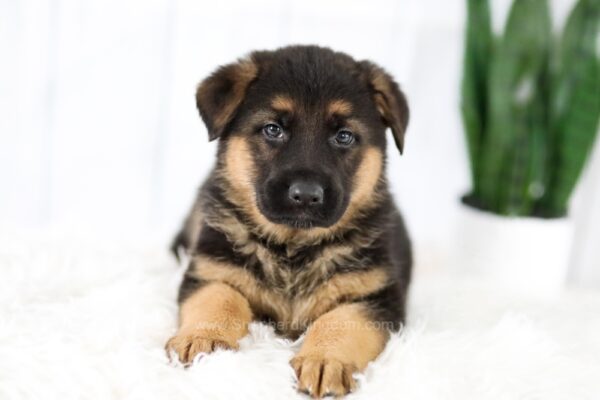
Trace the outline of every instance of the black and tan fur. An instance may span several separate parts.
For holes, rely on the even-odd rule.
[[[302,347],[291,363],[298,378],[298,388],[316,397],[344,394],[356,387],[351,373],[361,370],[382,351],[390,330],[398,330],[404,320],[406,298],[412,264],[410,245],[403,221],[390,196],[385,176],[386,128],[391,128],[396,145],[402,151],[409,111],[404,97],[390,76],[371,62],[358,62],[344,54],[313,46],[293,46],[274,51],[256,52],[244,59],[220,68],[198,86],[197,105],[212,139],[219,139],[217,165],[202,187],[173,249],[183,248],[192,258],[180,290],[180,330],[166,345],[186,364],[199,352],[211,352],[215,347],[236,348],[252,319],[272,323],[280,334],[293,339],[306,332]],[[321,190],[310,202],[290,197],[292,182],[308,182]],[[354,141],[348,146],[337,139],[341,128],[354,134]],[[281,132],[281,137],[264,136],[265,129]],[[264,127],[273,123],[282,129]]]

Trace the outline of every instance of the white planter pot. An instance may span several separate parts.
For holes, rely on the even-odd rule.
[[[479,277],[494,281],[507,287],[535,295],[545,295],[557,293],[566,283],[573,234],[572,223],[568,218],[544,219],[525,217],[504,217],[481,211],[465,205],[461,205],[455,250],[456,254],[454,265],[455,271],[473,277]]]

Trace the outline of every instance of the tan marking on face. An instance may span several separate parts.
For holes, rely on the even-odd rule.
[[[353,179],[354,183],[353,191],[351,197],[349,208],[359,208],[365,206],[366,201],[369,201],[381,176],[383,167],[383,156],[381,151],[374,147],[370,147],[365,152],[362,160]]]
[[[329,115],[349,116],[352,111],[352,105],[350,102],[343,100],[335,100],[330,102],[327,109]]]
[[[354,132],[364,132],[368,131],[369,128],[363,123],[359,120],[355,118],[348,118],[345,122],[345,126],[346,124],[348,128]]]
[[[289,97],[281,95],[277,95],[279,96],[274,97],[272,101],[271,102],[271,107],[276,110],[282,112],[287,112],[292,113],[294,110],[295,105],[293,100]]]
[[[237,291],[230,286],[219,282],[214,282],[200,288],[182,303],[179,316],[180,321],[177,334],[167,342],[166,350],[175,352],[184,364],[190,363],[198,353],[212,351],[219,347],[237,349],[239,340],[248,333],[248,324],[252,321],[253,315],[248,301]]]
[[[316,228],[307,231],[311,238],[319,238],[330,237],[334,235],[341,229],[345,228],[361,211],[369,209],[377,204],[377,199],[375,190],[383,172],[383,154],[377,147],[369,147],[365,151],[359,166],[353,178],[353,187],[347,208],[341,218],[335,224],[328,228]]]
[[[381,151],[374,147],[369,147],[365,151],[360,164],[353,178],[353,188],[348,206],[344,214],[336,224],[331,228],[334,229],[344,226],[349,222],[361,211],[375,205],[377,201],[374,201],[375,189],[383,171],[383,156]]]
[[[359,166],[353,178],[353,187],[348,206],[341,218],[329,228],[315,228],[305,231],[305,237],[310,240],[320,239],[334,236],[340,229],[344,229],[361,211],[369,209],[377,204],[377,196],[375,189],[382,175],[383,169],[383,155],[381,151],[375,147],[369,147],[365,151]]]
[[[225,156],[224,177],[229,183],[228,188],[226,188],[227,193],[237,205],[241,207],[244,211],[262,231],[271,237],[281,242],[286,240],[294,236],[294,230],[284,225],[276,224],[269,221],[259,210],[256,201],[256,192],[254,186],[254,182],[256,178],[256,168],[246,139],[239,137],[232,137],[228,142]]]
[[[314,397],[320,398],[326,394],[331,393],[337,396],[342,396],[355,388],[355,383],[351,373],[361,371],[382,352],[388,337],[388,333],[377,327],[369,317],[367,306],[359,303],[342,305],[328,312],[317,319],[308,330],[301,348],[297,355],[290,362],[296,373],[298,380],[298,390],[307,391]]]
[[[235,197],[245,200],[250,200],[255,194],[253,181],[256,179],[256,170],[247,141],[243,138],[239,137],[232,137],[228,142],[225,157],[225,169],[226,177],[239,194]]]
[[[340,229],[345,227],[361,210],[374,205],[373,196],[375,188],[381,176],[383,168],[383,156],[380,150],[374,147],[369,147],[365,151],[360,164],[354,177],[354,184],[347,209],[339,221],[329,228],[323,228],[319,227],[306,230],[298,230],[285,225],[272,223],[258,209],[254,184],[256,177],[256,168],[246,138],[233,136],[228,142],[225,155],[224,176],[229,183],[226,189],[228,195],[253,221],[261,233],[280,243],[286,242],[291,244],[292,241],[299,245],[311,242],[334,235]]]
[[[327,111],[329,115],[337,115],[347,117],[352,113],[352,104],[345,100],[333,100],[327,107]]]
[[[250,116],[245,124],[248,126],[253,126],[263,124],[270,121],[274,120],[277,116],[276,112],[272,110],[266,110],[258,110]]]

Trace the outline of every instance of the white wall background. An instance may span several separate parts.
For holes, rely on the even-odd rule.
[[[385,67],[398,79],[407,94],[413,111],[403,158],[391,150],[389,169],[394,190],[416,242],[420,267],[443,268],[457,221],[457,199],[469,186],[458,103],[461,69],[464,2],[459,0],[285,0],[233,1],[151,0],[0,0],[0,229],[75,229],[83,231],[120,232],[158,231],[166,236],[175,230],[191,202],[195,189],[213,162],[215,144],[206,142],[207,135],[194,107],[194,86],[217,66],[230,61],[254,49],[273,48],[292,43],[314,43],[330,46],[359,58],[369,58]],[[573,203],[577,240],[573,251],[571,280],[583,285],[600,287],[600,151],[598,147]],[[553,9],[559,26],[573,1],[554,0]],[[495,26],[500,27],[510,1],[494,1]]]

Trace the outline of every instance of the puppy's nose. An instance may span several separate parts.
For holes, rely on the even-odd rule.
[[[322,186],[316,182],[296,181],[290,185],[288,195],[291,202],[296,205],[301,206],[315,206],[323,204],[324,190]]]

